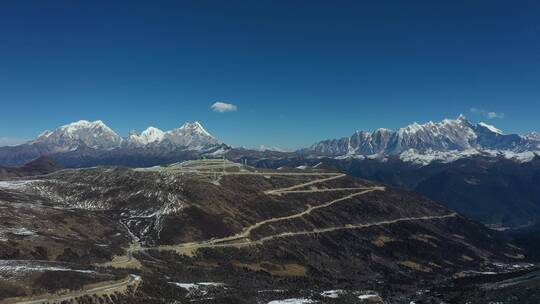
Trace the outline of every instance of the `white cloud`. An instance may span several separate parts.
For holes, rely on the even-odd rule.
[[[29,140],[25,139],[12,138],[4,137],[0,137],[0,147],[7,146],[13,146],[21,144],[26,142]]]
[[[237,111],[238,107],[236,105],[228,103],[220,102],[215,102],[211,107],[212,110],[216,112],[222,113],[227,112],[232,112]]]
[[[504,113],[489,112],[485,115],[487,115],[487,117],[491,119],[496,118],[504,118]]]
[[[503,113],[499,113],[491,111],[487,111],[483,109],[473,108],[475,107],[471,108],[470,107],[470,112],[479,114],[485,117],[485,118],[492,119],[499,118],[501,119],[505,117],[505,114]]]

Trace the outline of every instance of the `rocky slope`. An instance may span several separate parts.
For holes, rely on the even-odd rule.
[[[62,165],[50,158],[43,156],[28,163],[20,167],[0,167],[0,180],[8,179],[12,179],[18,177],[32,176],[37,175],[41,175],[51,173],[60,170],[64,168]]]

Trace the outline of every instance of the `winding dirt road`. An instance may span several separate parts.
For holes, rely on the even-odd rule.
[[[241,247],[257,245],[261,245],[265,242],[280,238],[294,237],[297,236],[319,234],[342,230],[357,229],[393,224],[401,222],[444,219],[457,216],[457,213],[450,213],[452,214],[428,216],[399,218],[397,219],[364,224],[349,225],[325,228],[308,231],[287,232],[273,235],[270,235],[257,240],[233,243],[211,244],[201,244],[201,246],[196,245],[191,247],[187,246],[185,249],[211,248],[236,247]],[[171,245],[168,249],[182,249]]]
[[[278,194],[285,193],[301,188],[332,180],[341,178],[347,175],[343,174],[333,174],[333,175],[329,177],[306,182],[284,188],[265,191],[265,194]]]
[[[186,254],[193,254],[197,249],[206,248],[239,247],[258,245],[271,240],[281,238],[324,233],[341,230],[352,229],[358,229],[391,224],[407,221],[417,221],[443,219],[457,216],[455,213],[440,215],[413,217],[407,217],[370,223],[358,224],[351,224],[343,226],[332,227],[316,229],[309,231],[304,231],[288,232],[266,236],[257,240],[252,240],[249,238],[253,230],[268,224],[277,222],[290,220],[303,217],[319,209],[331,207],[334,204],[348,200],[354,197],[366,194],[375,191],[384,191],[387,189],[381,186],[367,187],[332,188],[316,189],[301,189],[306,187],[345,177],[345,174],[337,173],[323,173],[271,172],[271,175],[288,175],[311,176],[319,177],[317,179],[278,189],[267,190],[264,193],[268,195],[282,195],[292,193],[307,193],[330,192],[337,192],[341,191],[346,192],[357,191],[343,196],[320,205],[312,206],[308,205],[304,211],[286,216],[267,219],[256,223],[244,228],[241,232],[230,236],[202,241],[152,247],[139,247],[135,251],[155,250],[174,251]],[[230,175],[241,174],[260,175],[266,176],[270,173],[260,172],[234,172],[225,174]]]
[[[313,176],[319,178],[284,188],[268,190],[263,193],[267,195],[284,195],[292,193],[347,192],[353,192],[319,205],[313,206],[307,204],[306,209],[300,212],[286,216],[266,219],[246,227],[239,233],[226,237],[196,242],[150,247],[142,247],[135,243],[128,248],[125,256],[99,266],[121,267],[137,261],[133,256],[134,253],[149,250],[170,250],[185,254],[195,253],[197,249],[206,248],[239,247],[259,245],[271,240],[306,235],[311,235],[351,229],[359,229],[377,226],[388,225],[408,221],[424,221],[451,218],[457,216],[456,212],[444,215],[439,215],[412,217],[406,217],[376,222],[314,229],[310,231],[301,231],[287,232],[266,236],[253,241],[249,238],[253,230],[268,224],[300,218],[322,208],[328,208],[336,204],[364,194],[376,191],[384,191],[387,189],[381,186],[369,187],[333,188],[323,188],[301,189],[310,186],[345,177],[346,174],[322,172],[260,172],[254,171],[228,172],[216,172],[225,175],[297,176]],[[21,299],[1,302],[3,304],[19,304],[56,303],[87,295],[102,294],[108,294],[125,290],[128,286],[138,284],[141,278],[131,274],[128,278],[108,284],[62,295],[46,295],[42,297],[25,300]],[[229,164],[218,164],[214,161],[201,161],[200,163],[194,162],[187,163],[190,167],[186,168],[181,166],[175,167],[169,170],[180,172],[202,174],[216,174],[212,169],[221,169],[233,166]]]
[[[72,300],[76,298],[88,295],[103,295],[105,294],[110,295],[116,292],[123,292],[130,286],[136,286],[142,278],[136,275],[131,275],[124,279],[101,286],[93,287],[77,291],[70,292],[63,295],[61,294],[53,294],[38,296],[31,299],[8,299],[0,303],[5,304],[31,304],[54,303],[59,303]]]

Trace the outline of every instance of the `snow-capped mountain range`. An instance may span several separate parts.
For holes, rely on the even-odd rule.
[[[304,150],[303,153],[314,153],[320,155],[341,158],[372,158],[383,159],[388,156],[399,156],[403,161],[415,162],[424,164],[434,161],[451,161],[464,157],[480,154],[492,156],[502,156],[522,161],[529,160],[540,153],[540,137],[536,132],[523,136],[513,134],[505,135],[502,131],[491,125],[484,123],[473,124],[462,115],[455,119],[446,119],[440,122],[430,122],[423,124],[414,123],[394,131],[387,129],[378,129],[373,132],[358,131],[349,137],[321,141]]]
[[[207,147],[221,144],[218,140],[208,133],[199,122],[186,123],[180,127],[169,131],[163,131],[154,127],[149,127],[140,134],[138,134],[132,131],[128,137],[124,138],[120,136],[100,120],[94,121],[81,120],[60,127],[53,131],[46,131],[27,144],[38,145],[45,145],[59,152],[76,150],[81,147],[86,147],[96,149],[111,149],[125,147],[142,147],[150,145],[155,146],[161,145],[183,147],[194,150],[202,150]]]
[[[0,147],[0,165],[10,166],[23,164],[44,155],[53,156],[67,166],[119,165],[138,166],[156,165],[204,156],[213,157],[231,155],[235,157],[253,157],[247,149],[235,149],[221,142],[205,130],[199,122],[184,123],[181,127],[166,131],[153,127],[149,127],[141,133],[132,132],[126,137],[122,137],[101,121],[80,120],[40,134],[36,139],[15,147]],[[254,155],[261,157],[283,157],[297,156],[313,158],[328,157],[339,159],[343,158],[376,159],[383,161],[390,157],[397,157],[406,162],[411,162],[425,165],[434,161],[448,162],[477,155],[492,157],[503,157],[520,161],[528,161],[540,154],[540,134],[534,132],[527,135],[505,134],[498,128],[482,122],[474,124],[461,115],[455,119],[445,119],[440,122],[430,122],[423,124],[414,123],[397,130],[378,129],[373,132],[358,131],[348,137],[321,141],[307,148],[292,152],[284,152],[278,155],[266,147]]]
[[[214,153],[216,156],[229,148],[205,130],[199,122],[189,122],[176,129],[164,131],[151,126],[139,134],[132,132],[126,137],[122,137],[100,120],[94,121],[81,120],[59,127],[52,131],[46,131],[42,133],[35,139],[18,146],[8,147],[0,147],[0,164],[9,166],[20,165],[44,155],[53,156],[66,162],[73,166],[88,166],[102,164],[118,164],[129,165],[133,163],[140,165],[157,164],[195,157],[200,154]],[[140,163],[141,158],[145,160]]]
[[[138,146],[154,145],[154,146],[166,143],[168,145],[179,146],[194,150],[200,150],[210,146],[219,145],[220,141],[218,140],[205,130],[203,126],[198,122],[191,123],[186,123],[179,128],[167,131],[163,131],[154,127],[150,127],[145,130],[139,135],[133,132],[129,135],[124,144]]]

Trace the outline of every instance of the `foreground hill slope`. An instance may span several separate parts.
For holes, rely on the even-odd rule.
[[[45,156],[42,156],[22,166],[18,167],[6,167],[0,166],[0,180],[6,179],[10,179],[18,177],[41,175],[51,173],[60,170],[65,167],[54,160]]]
[[[527,162],[518,162],[501,157],[497,158],[480,156],[461,159],[449,163],[433,162],[425,166],[407,162],[395,157],[390,157],[386,160],[346,158],[347,159],[321,158],[311,159],[302,157],[290,156],[281,158],[260,157],[256,158],[249,158],[249,163],[259,167],[274,168],[285,166],[292,167],[309,165],[314,166],[322,164],[336,168],[350,175],[383,183],[388,185],[407,189],[426,196],[477,221],[496,227],[518,227],[532,224],[540,221],[540,157],[536,157]],[[235,159],[243,159],[244,155],[235,155]]]
[[[383,298],[399,304],[417,291],[467,271],[492,269],[496,263],[512,263],[524,261],[523,251],[499,238],[497,233],[419,195],[354,178],[338,172],[309,168],[302,170],[261,170],[222,160],[203,160],[147,169],[101,168],[63,170],[9,189],[0,189],[0,193],[23,196],[18,203],[9,197],[4,198],[6,208],[14,213],[18,212],[16,203],[32,206],[38,197],[45,205],[93,219],[86,227],[76,227],[82,241],[112,233],[119,238],[115,242],[94,244],[101,254],[95,257],[88,245],[73,246],[69,261],[73,267],[92,270],[92,282],[107,269],[109,275],[133,277],[115,283],[113,291],[122,286],[122,293],[115,296],[113,303],[141,301],[148,303],[177,300],[186,301],[212,297],[209,303],[251,303],[297,297],[317,299],[327,303],[356,303],[361,296],[375,300]],[[39,221],[32,223],[23,221],[9,224],[11,229],[33,229],[33,237],[19,235],[15,244],[10,233],[0,244],[15,254],[2,257],[7,261],[23,258],[21,248],[31,246],[34,238],[44,237],[50,232],[33,228]],[[31,299],[42,299],[39,294],[44,288],[40,274],[19,279],[20,284],[30,284],[31,288],[22,288],[18,295],[36,294]],[[324,297],[324,291],[343,290],[334,297]],[[35,259],[64,260],[55,255],[46,255]],[[88,296],[96,294],[95,289],[82,286]],[[80,288],[67,284],[58,288]],[[102,267],[129,268],[122,270],[114,270]],[[118,246],[123,246],[124,254],[118,252]],[[131,246],[125,243],[124,239],[131,239]],[[46,300],[59,299],[47,295]],[[33,260],[28,254],[23,259]],[[45,243],[43,250],[50,252]]]

